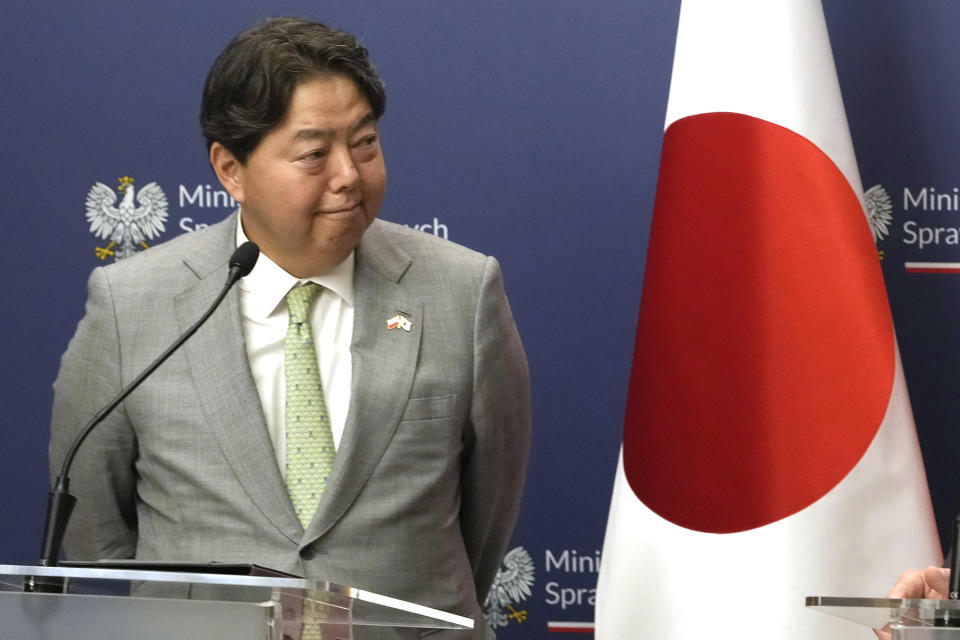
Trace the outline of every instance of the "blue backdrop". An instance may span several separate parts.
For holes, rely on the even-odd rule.
[[[211,62],[232,35],[266,15],[292,14],[315,18],[362,36],[388,85],[388,107],[381,128],[390,181],[382,216],[498,256],[530,361],[534,387],[534,448],[525,503],[513,544],[529,551],[536,570],[533,596],[516,604],[503,638],[548,638],[550,621],[593,621],[592,597],[620,437],[678,13],[679,0],[397,1],[384,0],[152,2],[9,3],[0,24],[0,56],[4,247],[0,255],[0,294],[7,304],[2,345],[4,421],[0,468],[0,563],[35,562],[47,487],[45,456],[52,385],[61,355],[82,313],[87,275],[101,261],[84,216],[84,196],[98,180],[114,188],[125,175],[138,187],[157,181],[171,204],[163,240],[220,219],[230,210],[206,199],[220,188],[209,168],[196,118],[201,85]],[[953,404],[960,381],[960,275],[907,273],[906,261],[959,261],[960,210],[921,206],[960,187],[959,81],[954,75],[960,5],[929,0],[878,0],[856,3],[827,0],[825,9],[864,185],[882,185],[894,203],[891,235],[880,243],[904,363],[941,532],[959,507],[954,456],[960,445]]]

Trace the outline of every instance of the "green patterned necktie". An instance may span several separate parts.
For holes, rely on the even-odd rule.
[[[306,527],[314,515],[333,465],[335,450],[329,418],[325,404],[317,357],[308,317],[310,308],[321,289],[320,285],[309,282],[292,288],[286,297],[289,314],[289,322],[284,349],[286,389],[285,415],[286,425],[286,458],[285,473],[288,492],[301,523]]]

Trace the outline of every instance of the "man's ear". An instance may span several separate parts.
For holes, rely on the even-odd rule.
[[[243,204],[245,200],[243,187],[244,167],[231,152],[218,142],[214,142],[210,148],[210,163],[220,182],[236,202]]]

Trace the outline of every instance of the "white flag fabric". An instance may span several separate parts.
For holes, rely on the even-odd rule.
[[[804,608],[806,596],[884,596],[902,570],[941,562],[941,552],[878,257],[862,202],[862,189],[819,0],[683,0],[621,450],[603,551],[596,607],[597,640],[717,638],[828,639],[873,638],[866,628]]]

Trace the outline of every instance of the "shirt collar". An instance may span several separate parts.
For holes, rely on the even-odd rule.
[[[297,278],[287,272],[262,252],[252,271],[237,284],[248,300],[247,310],[255,319],[263,319],[269,316],[280,306],[289,290],[297,283],[309,281],[315,282],[337,295],[347,304],[352,306],[354,301],[354,291],[353,280],[355,261],[355,251],[352,251],[345,260],[324,274],[308,278]],[[242,228],[242,211],[237,223],[236,243],[238,247],[248,240]]]

